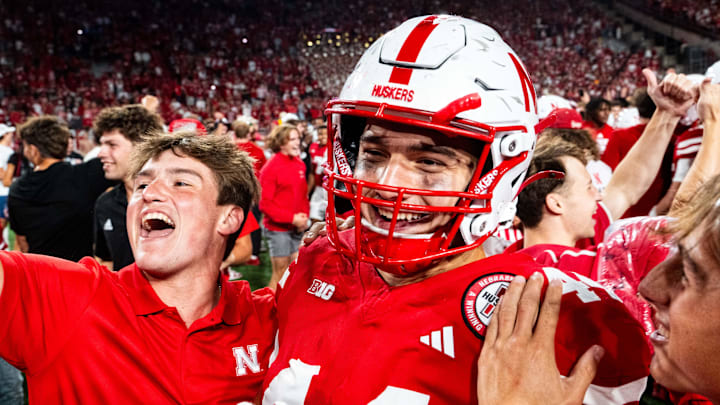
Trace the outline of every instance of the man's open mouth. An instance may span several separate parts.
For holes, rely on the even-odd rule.
[[[149,238],[168,236],[175,228],[175,223],[167,216],[161,213],[153,212],[154,213],[149,213],[143,216],[141,226],[141,236]]]

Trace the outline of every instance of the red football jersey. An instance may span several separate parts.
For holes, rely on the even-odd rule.
[[[686,176],[700,148],[702,141],[704,128],[701,126],[691,128],[679,135],[675,144],[673,159],[673,182],[681,182]]]
[[[174,307],[168,307],[157,296],[149,283],[134,264],[113,273],[87,257],[78,263],[42,256],[3,252],[0,256],[4,270],[4,285],[0,300],[0,356],[26,373],[30,400],[35,403],[98,404],[236,404],[241,401],[253,401],[257,396],[267,369],[275,332],[273,293],[266,289],[251,293],[248,283],[222,281],[221,298],[213,310],[188,328]]]
[[[364,262],[356,266],[330,246],[326,238],[306,247],[283,277],[277,294],[279,351],[272,356],[272,363],[263,386],[264,394],[263,404],[426,404],[476,404],[476,365],[486,328],[495,306],[514,276],[520,274],[526,276],[539,271],[548,279],[558,278],[564,282],[562,309],[556,336],[557,367],[566,375],[579,356],[593,344],[599,343],[607,350],[595,379],[585,398],[586,404],[619,404],[636,403],[645,388],[650,358],[643,331],[617,298],[596,283],[582,276],[568,275],[554,268],[542,268],[524,255],[497,255],[407,286],[389,287],[372,267]],[[353,230],[340,234],[347,243],[353,236]]]
[[[321,146],[317,143],[312,143],[309,148],[309,153],[311,158],[312,168],[313,173],[315,180],[315,186],[318,187],[322,185],[322,181],[324,166],[327,161],[327,145]]]

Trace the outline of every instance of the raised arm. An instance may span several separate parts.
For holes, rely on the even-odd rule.
[[[695,101],[697,97],[697,87],[683,75],[669,74],[658,84],[654,72],[648,69],[642,70],[648,82],[648,93],[655,103],[657,108],[641,136],[618,166],[612,176],[603,196],[603,203],[607,206],[614,220],[619,218],[627,209],[638,201],[651,185],[661,165],[664,154],[678,121]]]
[[[720,173],[720,84],[711,84],[708,78],[700,85],[700,96],[697,107],[699,115],[704,127],[702,143],[694,161],[685,178],[682,182],[672,203],[668,216],[675,216],[692,198],[698,188],[708,180]]]

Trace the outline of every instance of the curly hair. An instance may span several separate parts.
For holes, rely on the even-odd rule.
[[[29,119],[18,128],[18,133],[21,139],[28,144],[36,146],[42,157],[60,159],[65,158],[67,154],[68,142],[71,135],[67,126],[58,117],[52,116],[41,116]]]
[[[134,143],[138,142],[144,136],[148,134],[160,132],[163,130],[163,122],[160,116],[150,111],[141,105],[136,104],[117,107],[111,107],[103,109],[94,122],[94,130],[95,134],[98,139],[104,134],[112,131],[117,130],[130,141]]]
[[[287,144],[289,140],[291,132],[294,130],[297,131],[297,128],[293,125],[284,124],[274,128],[268,136],[266,141],[267,147],[271,149],[274,153],[278,153],[283,145]]]
[[[601,156],[597,142],[593,140],[590,134],[587,130],[583,129],[550,128],[542,132],[542,137],[558,137],[568,142],[575,144],[584,151],[588,152],[589,156],[596,160],[600,160]]]

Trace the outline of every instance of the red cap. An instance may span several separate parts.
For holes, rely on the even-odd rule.
[[[557,108],[550,113],[550,115],[555,115],[556,117],[555,122],[549,125],[548,128],[569,129],[578,129],[582,128],[584,120],[583,121],[582,117],[576,110],[568,108]]]
[[[171,133],[175,132],[184,131],[193,131],[200,135],[206,135],[207,133],[205,126],[199,121],[195,119],[189,118],[183,118],[174,120],[170,123],[168,131]]]

